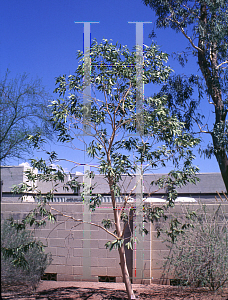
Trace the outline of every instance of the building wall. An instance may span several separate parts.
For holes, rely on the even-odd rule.
[[[90,225],[90,237],[89,244],[84,238],[85,233],[83,223],[74,228],[76,222],[64,216],[59,215],[56,223],[47,222],[47,225],[41,229],[34,229],[35,236],[46,245],[45,251],[52,253],[53,261],[46,271],[48,273],[57,273],[57,280],[85,280],[98,281],[100,276],[107,276],[116,277],[116,282],[122,282],[121,270],[120,269],[118,251],[116,250],[109,251],[104,246],[106,242],[113,239],[103,230],[97,227]],[[1,203],[1,215],[2,221],[12,216],[16,219],[21,219],[30,211],[35,207],[36,203]],[[83,204],[79,203],[74,204],[70,203],[59,203],[51,205],[56,209],[65,215],[69,215],[76,219],[83,219]],[[91,222],[101,224],[102,219],[113,218],[111,206],[106,204],[106,206],[96,210],[96,213],[91,213]]]
[[[64,195],[62,190],[59,190],[56,195],[57,198],[72,198],[74,202],[66,202],[52,203],[53,208],[57,210],[55,213],[59,212],[56,223],[47,222],[47,225],[41,229],[34,229],[35,236],[38,238],[47,246],[46,251],[52,253],[53,261],[46,271],[48,273],[57,273],[57,280],[83,280],[98,281],[100,276],[104,276],[115,277],[117,282],[122,282],[122,277],[120,268],[118,251],[114,249],[110,251],[104,247],[107,241],[115,239],[99,227],[86,224],[75,225],[79,223],[73,220],[77,220],[90,221],[99,225],[103,219],[113,219],[113,211],[110,202],[104,203],[91,214],[81,200],[79,195],[72,195],[67,191]],[[164,257],[168,255],[169,251],[165,244],[162,240],[157,239],[157,227],[162,225],[158,223],[144,225],[149,231],[149,235],[139,236],[134,227],[136,220],[134,220],[132,229],[141,242],[139,244],[135,244],[132,252],[128,249],[128,264],[133,283],[167,283],[168,279],[163,277],[163,271]],[[3,191],[1,205],[1,213],[2,221],[12,216],[16,219],[20,220],[37,205],[33,202],[21,202],[18,195],[11,194],[11,187],[15,184],[19,184],[25,181],[24,173],[26,166],[18,166],[16,167],[5,167],[1,168],[1,179],[3,179]],[[200,174],[201,182],[198,184],[184,187],[180,192],[180,196],[190,196],[206,204],[211,211],[218,205],[215,201],[216,190],[222,193],[225,189],[220,174],[215,173],[213,174]],[[97,184],[95,192],[108,196],[109,190],[107,184],[102,176],[96,176]],[[170,209],[169,214],[176,214],[179,219],[183,216],[185,206],[176,203],[175,208]],[[144,194],[150,188],[149,183],[160,175],[144,175]],[[137,183],[126,178],[125,184],[127,193]],[[228,219],[228,203],[223,196],[224,202],[219,201],[222,203]],[[46,192],[52,187],[50,185],[40,185],[41,190]],[[197,208],[199,204],[188,204],[193,210]],[[154,197],[163,197],[164,191],[162,192]],[[81,176],[78,181],[83,182],[83,176]],[[168,278],[172,278],[172,274],[168,274]],[[121,207],[121,203],[117,204]]]
[[[84,240],[85,232],[84,224],[81,224],[75,227],[76,223],[71,219],[61,215],[57,217],[57,223],[47,222],[47,225],[41,229],[34,229],[35,236],[44,243],[47,247],[45,251],[52,253],[53,261],[46,271],[48,273],[57,273],[57,280],[62,280],[79,281],[83,280],[90,281],[98,281],[100,276],[105,276],[116,277],[116,282],[122,282],[122,277],[120,268],[118,251],[114,249],[110,251],[104,247],[106,242],[114,239],[101,229],[92,225],[86,229],[90,231],[90,240]],[[136,249],[133,250],[132,271],[133,283],[168,283],[168,279],[163,277],[163,271],[164,257],[168,255],[169,251],[165,244],[162,240],[157,238],[157,227],[162,225],[158,223],[147,225],[147,229],[151,232],[143,237],[138,236],[141,240],[141,244],[136,244]],[[30,211],[35,207],[36,203],[1,203],[2,220],[6,219],[11,215],[17,219],[21,219]],[[79,203],[57,203],[52,205],[56,209],[61,212],[66,216],[70,216],[76,219],[83,219],[83,204]],[[105,218],[113,219],[112,209],[109,203],[99,208],[91,214],[91,222],[101,224],[101,220]],[[184,211],[183,205],[177,204],[174,209],[170,209],[170,214],[174,214],[181,219]],[[222,205],[228,222],[228,202],[223,202]],[[211,212],[219,205],[215,203],[206,205]],[[190,204],[191,210],[196,210],[199,204]],[[172,278],[172,274],[169,274],[168,278]]]

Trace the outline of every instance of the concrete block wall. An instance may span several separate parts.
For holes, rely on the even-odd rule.
[[[122,277],[120,268],[118,251],[114,249],[111,251],[105,248],[105,243],[114,238],[100,228],[90,225],[90,236],[89,240],[85,240],[85,236],[84,223],[76,226],[73,220],[67,216],[71,216],[76,219],[83,219],[84,207],[83,203],[55,203],[51,205],[59,211],[63,213],[66,217],[58,214],[56,223],[51,223],[47,220],[47,225],[41,229],[34,229],[35,236],[41,240],[47,247],[45,251],[52,253],[53,261],[46,271],[48,273],[57,273],[57,280],[67,280],[78,281],[82,280],[97,281],[99,276],[105,276],[116,277],[116,282],[122,282]],[[133,250],[132,277],[133,283],[168,283],[168,279],[162,277],[163,271],[164,258],[170,253],[162,239],[157,239],[157,227],[159,223],[146,224],[146,228],[149,230],[149,234],[138,238],[142,240],[141,244],[136,244],[136,249]],[[18,219],[22,218],[35,207],[36,203],[1,203],[2,220],[6,219],[11,215]],[[113,219],[113,215],[111,205],[106,203],[91,214],[91,222],[101,224],[102,219]],[[185,209],[182,204],[176,204],[175,209],[170,209],[169,213],[181,217]],[[228,223],[228,202],[222,202],[222,206]],[[207,204],[207,208],[212,211],[219,205],[217,204]],[[198,204],[189,205],[192,210],[197,210]],[[168,278],[172,278],[172,274],[168,274]],[[139,266],[143,268],[141,272]]]
[[[167,213],[168,217],[167,221],[162,224],[156,223],[152,224],[151,239],[151,276],[152,278],[151,283],[169,284],[169,279],[173,279],[173,275],[169,271],[167,275],[167,267],[164,273],[165,268],[165,264],[166,258],[170,254],[170,250],[166,247],[167,243],[164,243],[165,236],[164,235],[159,238],[157,236],[157,228],[163,227],[163,228],[167,227],[171,216],[177,217],[180,222],[186,220],[184,216],[188,209],[191,211],[195,211],[197,212],[201,205],[197,204],[189,204],[183,205],[185,204],[177,203],[174,208],[169,208]],[[224,220],[228,224],[228,201],[220,202],[216,202],[214,199],[214,203],[207,203],[206,208],[208,215],[208,220],[210,220],[210,216],[218,207],[220,203],[222,207],[222,213],[220,214],[221,218],[220,217],[221,225]]]
[[[76,223],[73,219],[68,219],[62,216],[57,216],[57,224],[51,225],[49,222],[49,227],[46,232],[42,229],[36,230],[36,236],[47,242],[47,251],[51,251],[53,257],[53,261],[46,271],[49,273],[57,273],[57,280],[83,280],[98,281],[99,276],[107,276],[116,277],[116,282],[122,282],[122,278],[119,263],[119,258],[117,250],[110,251],[105,248],[105,243],[110,240],[114,240],[104,230],[92,225],[89,226],[90,232],[90,238],[88,242],[84,238],[84,225],[82,224],[75,227]],[[67,204],[53,204],[52,206],[66,215],[72,216],[76,219],[83,219],[83,204],[78,203],[74,204],[69,203]],[[113,219],[110,207],[101,207],[91,214],[91,222],[101,224],[101,220],[105,218]],[[43,237],[45,237],[49,236],[48,239]]]
[[[133,283],[142,284],[150,284],[151,282],[151,234],[152,224],[145,223],[144,226],[149,232],[147,235],[145,233],[141,234],[140,235],[137,228],[135,228],[135,235],[138,239],[139,241],[140,242],[135,244],[135,247],[133,251],[133,264],[132,281]]]
[[[46,226],[39,229],[34,229],[34,235],[46,246],[45,251],[51,252],[53,260],[51,265],[47,268],[46,273],[57,273],[57,280],[67,280],[78,281],[83,280],[98,281],[100,276],[105,276],[116,277],[116,282],[122,282],[122,276],[119,261],[118,250],[114,249],[110,252],[105,246],[106,242],[115,239],[99,227],[90,225],[90,237],[89,241],[85,241],[84,236],[84,225],[82,224],[75,227],[77,223],[73,220],[66,217],[70,216],[76,219],[83,219],[83,204],[79,203],[55,203],[51,206],[66,216],[57,215],[57,222],[53,223],[47,221]],[[16,219],[22,219],[30,211],[35,207],[36,203],[1,203],[2,220],[9,218],[11,215]],[[95,213],[91,213],[91,222],[101,224],[102,219],[113,219],[112,209],[110,204],[106,204],[105,207],[98,208]],[[57,211],[52,212],[57,214]]]

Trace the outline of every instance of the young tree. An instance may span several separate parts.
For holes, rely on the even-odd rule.
[[[60,98],[52,102],[53,121],[60,141],[69,143],[77,149],[79,140],[83,140],[82,136],[85,135],[87,140],[86,151],[87,155],[97,163],[99,173],[103,175],[109,186],[112,202],[114,220],[104,220],[99,224],[89,223],[108,232],[114,240],[106,242],[106,248],[112,249],[117,248],[119,253],[121,270],[129,299],[135,299],[134,293],[132,289],[126,262],[125,245],[132,247],[135,240],[133,234],[127,244],[124,240],[124,232],[132,217],[136,217],[143,211],[144,218],[140,222],[153,221],[164,215],[166,207],[173,205],[177,193],[175,189],[190,182],[195,183],[197,168],[192,165],[193,157],[192,148],[200,141],[185,132],[184,125],[168,110],[166,97],[153,96],[145,99],[141,115],[143,122],[142,130],[136,131],[137,114],[136,109],[136,52],[130,52],[127,47],[111,43],[107,40],[103,40],[100,44],[95,40],[92,44],[90,51],[91,65],[90,79],[94,94],[91,98],[89,107],[84,105],[82,93],[86,88],[86,80],[84,80],[83,53],[79,51],[78,57],[82,63],[78,67],[74,75],[58,77],[56,81],[58,86],[55,91],[60,94]],[[130,206],[128,201],[135,192],[135,187],[130,194],[124,196],[124,203],[118,204],[115,198],[123,193],[122,184],[123,174],[134,178],[139,166],[141,173],[170,165],[174,168],[166,175],[151,184],[156,184],[167,191],[167,205],[160,207],[143,208],[143,198],[133,209],[133,215],[126,213],[125,208]],[[44,217],[54,218],[51,212],[44,207],[47,202],[52,209],[51,202],[59,181],[63,182],[65,188],[76,188],[79,184],[75,178],[64,183],[65,175],[62,168],[53,167],[53,163],[58,160],[55,152],[50,155],[50,167],[42,160],[38,161],[32,160],[32,166],[40,171],[36,174],[27,171],[28,180],[34,182],[38,180],[47,181],[52,180],[55,184],[52,190],[45,198],[35,185],[36,196],[40,201],[37,209],[22,221],[24,222],[34,223],[38,212]],[[159,50],[153,43],[149,48],[145,46],[143,66],[143,80],[145,84],[159,85],[166,81],[172,69],[164,65],[167,60],[167,55]],[[89,198],[89,207],[94,211],[101,202],[100,195],[94,195]],[[32,186],[25,183],[20,190],[33,190]],[[64,215],[82,224],[83,220]],[[78,165],[77,159],[72,158],[71,161]],[[148,233],[145,228],[140,227],[142,232]],[[113,233],[111,230],[111,224],[115,229]],[[70,94],[65,98],[66,92]]]
[[[175,1],[169,0],[143,0],[143,4],[147,5],[155,11],[157,18],[157,26],[160,28],[171,28],[180,33],[188,40],[192,55],[196,59],[203,77],[203,81],[205,85],[205,94],[214,108],[214,121],[211,130],[209,124],[201,125],[198,117],[195,113],[197,108],[196,101],[191,101],[189,108],[189,114],[186,114],[186,100],[191,93],[192,85],[196,84],[197,76],[192,76],[187,80],[182,80],[180,76],[175,77],[170,88],[170,99],[173,106],[180,112],[181,107],[185,109],[184,116],[187,117],[190,125],[192,116],[196,120],[202,133],[206,133],[210,135],[212,139],[212,144],[208,144],[207,149],[200,151],[209,158],[213,155],[216,157],[227,192],[228,190],[228,131],[227,112],[228,108],[227,103],[228,50],[228,4],[226,0],[216,1],[199,0],[193,1],[179,0]],[[182,52],[183,55],[178,54],[183,64],[186,59],[187,52]],[[174,96],[178,94],[182,96],[182,102],[178,101]],[[186,89],[186,84],[191,86],[190,91]]]
[[[33,135],[39,132],[44,136],[48,137],[51,132],[50,122],[48,120],[48,116],[50,119],[50,113],[47,108],[48,102],[48,95],[42,85],[40,80],[30,80],[28,75],[24,74],[12,79],[9,78],[9,71],[7,71],[4,78],[0,79],[0,122],[1,126],[0,135],[0,162],[5,163],[16,158],[24,158],[32,149],[31,144],[27,138],[29,135]]]

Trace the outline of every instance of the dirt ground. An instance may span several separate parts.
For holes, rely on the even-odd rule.
[[[118,299],[127,299],[127,295],[125,291],[125,287],[123,283],[80,282],[46,281],[41,281],[41,282],[35,292],[28,288],[20,286],[10,287],[2,287],[1,299],[14,299],[34,300],[38,299],[47,300],[53,300],[57,299],[62,300],[78,299],[87,300]],[[149,285],[133,284],[133,288],[138,299],[169,300],[228,300],[228,287],[219,292],[212,292],[205,289],[192,289],[184,287],[177,287],[165,285],[159,285],[153,284]]]

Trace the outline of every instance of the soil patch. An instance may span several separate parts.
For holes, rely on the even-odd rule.
[[[47,300],[68,300],[72,299],[93,300],[99,300],[106,299],[113,300],[120,299],[118,300],[127,299],[127,295],[125,289],[124,283],[112,283],[90,282],[81,282],[41,281],[41,282],[35,292],[31,290],[31,288],[24,286],[3,286],[2,289],[1,299],[12,299],[34,300],[38,299]],[[177,287],[165,285],[161,285],[153,284],[149,285],[133,284],[133,288],[138,299],[171,300],[228,300],[228,288],[222,290],[218,292],[213,292],[203,288],[194,289],[186,287]]]

